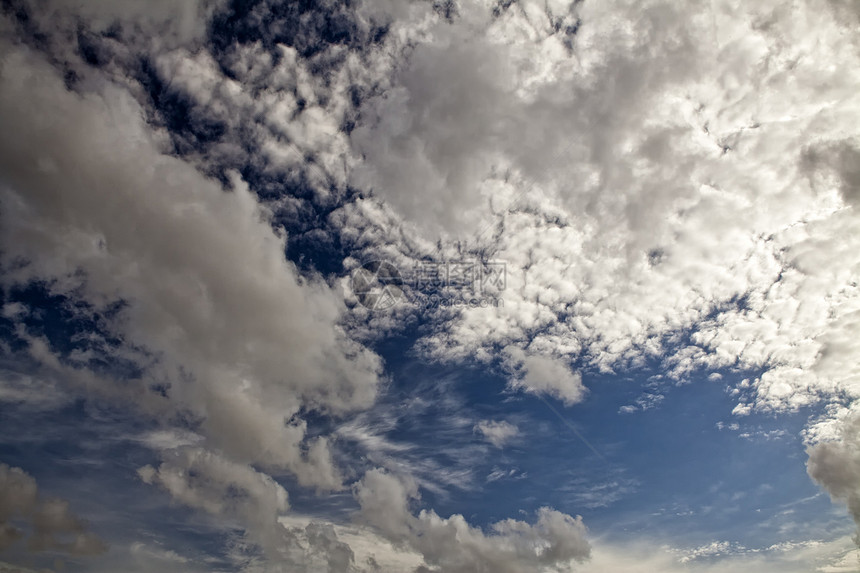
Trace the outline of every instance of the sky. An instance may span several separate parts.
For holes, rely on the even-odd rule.
[[[0,0],[0,572],[324,573],[717,572],[860,572],[860,4],[852,0],[181,0]]]

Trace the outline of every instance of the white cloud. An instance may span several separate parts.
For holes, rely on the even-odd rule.
[[[611,573],[652,573],[657,570],[672,573],[690,572],[697,573],[727,573],[740,570],[753,570],[765,573],[807,573],[812,570],[830,573],[847,573],[855,570],[858,556],[849,537],[842,537],[829,541],[787,542],[760,548],[746,548],[732,543],[717,541],[698,547],[684,549],[656,540],[627,543],[594,540],[589,560],[574,565],[572,571]],[[356,566],[372,564],[367,570],[383,573],[400,573],[404,571],[425,571],[428,565],[423,556],[409,546],[395,545],[366,526],[355,525],[330,524],[340,539],[348,542],[355,552]],[[303,529],[313,520],[306,516],[292,516],[281,520],[288,529]]]
[[[289,171],[302,163],[303,153],[316,155],[322,179],[343,186],[347,176],[343,166],[358,166],[358,182],[386,200],[407,230],[399,241],[428,242],[434,233],[415,233],[412,225],[452,231],[464,238],[488,227],[493,231],[471,246],[491,249],[511,267],[503,308],[470,309],[434,316],[447,324],[421,346],[436,357],[490,359],[495,345],[516,345],[535,355],[582,356],[591,366],[606,370],[636,364],[665,352],[677,332],[691,328],[695,345],[678,352],[668,364],[680,378],[699,366],[765,367],[767,373],[756,382],[757,408],[797,408],[837,389],[853,389],[853,378],[837,375],[854,337],[837,334],[851,329],[853,248],[835,238],[856,235],[851,199],[856,177],[850,166],[856,138],[845,128],[858,113],[849,95],[855,83],[852,43],[838,41],[843,4],[811,0],[792,12],[765,4],[747,10],[726,1],[717,9],[655,1],[634,7],[622,2],[574,6],[556,2],[548,12],[525,6],[491,21],[489,7],[465,5],[455,24],[435,23],[426,7],[377,3],[362,9],[368,18],[394,19],[384,49],[367,52],[365,61],[348,56],[326,86],[317,81],[294,51],[285,47],[278,67],[260,46],[237,48],[229,64],[254,90],[223,76],[210,56],[179,50],[161,52],[156,60],[159,73],[210,115],[233,125],[248,125],[252,115],[272,124],[253,136],[265,150],[278,147],[293,158],[279,168]],[[387,93],[370,99],[349,144],[336,130],[348,108],[349,82],[367,85],[396,68],[393,78],[378,80]],[[745,294],[753,312],[728,309],[703,322],[712,311]],[[343,212],[364,220],[373,216],[356,202],[331,220],[344,226]],[[307,105],[298,116],[288,98],[300,92]],[[399,62],[401,47],[418,41],[407,63]],[[581,19],[575,37],[557,31]],[[473,213],[485,208],[487,225],[474,223]],[[439,85],[465,86],[462,93],[435,89]],[[385,237],[361,237],[369,249]],[[841,63],[825,67],[812,64],[818,61]]]
[[[540,11],[510,10],[492,24],[473,9],[457,26],[432,35],[395,77],[393,89],[364,106],[371,119],[353,133],[353,143],[368,161],[359,177],[425,238],[444,231],[465,240],[467,246],[507,262],[509,279],[502,307],[437,314],[445,325],[418,346],[435,359],[495,361],[501,347],[512,357],[513,387],[553,395],[572,404],[583,397],[582,381],[564,365],[580,357],[587,366],[607,372],[661,358],[675,379],[684,379],[694,370],[733,367],[764,373],[738,392],[737,416],[757,410],[794,410],[817,402],[857,398],[860,378],[857,366],[860,257],[857,205],[857,131],[858,43],[843,28],[858,16],[843,3],[809,0],[789,10],[770,2],[747,8],[731,2],[697,6],[655,1],[633,6],[625,2],[584,3],[575,10],[583,22],[573,42],[573,56],[552,50],[557,42]],[[810,474],[850,505],[851,440],[810,449]],[[433,85],[455,85],[458,92],[432,89]],[[677,348],[685,333],[691,334],[691,345]],[[524,357],[539,361],[529,369]],[[491,235],[475,237],[485,227]]]
[[[416,516],[410,512],[409,504],[417,498],[418,492],[414,482],[380,470],[370,470],[355,488],[356,498],[361,506],[361,517],[387,537],[397,541],[420,553],[428,567],[418,571],[436,570],[451,573],[486,570],[511,573],[525,570],[538,571],[570,571],[574,562],[587,559],[590,549],[585,536],[586,530],[581,520],[545,507],[540,509],[535,524],[509,519],[491,525],[492,533],[485,533],[480,529],[469,525],[461,515],[453,515],[445,520],[431,510],[423,510]]]
[[[369,119],[353,133],[355,148],[367,158],[363,180],[425,238],[442,229],[508,263],[509,281],[502,308],[470,309],[435,316],[447,323],[419,346],[435,358],[492,360],[496,348],[513,345],[538,355],[581,357],[592,367],[610,371],[676,351],[666,364],[678,378],[695,369],[734,366],[767,371],[756,383],[756,408],[794,409],[855,385],[850,363],[853,320],[856,299],[857,249],[847,237],[858,236],[853,205],[855,136],[850,130],[860,112],[852,95],[858,83],[855,43],[841,41],[843,24],[826,3],[812,0],[789,12],[767,3],[748,9],[726,1],[717,8],[655,1],[635,6],[622,2],[578,5],[573,11],[582,21],[568,55],[544,11],[510,10],[494,21],[474,7],[452,27],[440,26],[399,72],[390,91],[366,104]],[[694,346],[675,350],[677,333],[692,331]],[[454,84],[464,95],[431,87]],[[740,309],[732,302],[743,298],[750,308]],[[474,238],[485,227],[491,235]]]
[[[141,436],[132,438],[138,440],[147,446],[157,451],[169,450],[183,447],[197,445],[205,439],[203,437],[192,432],[176,429],[165,429],[148,432]]]
[[[610,506],[623,499],[633,496],[639,489],[639,482],[625,475],[624,471],[610,471],[607,476],[572,477],[572,479],[565,479],[563,484],[558,487],[558,491],[562,493],[566,502],[576,507],[584,507],[590,509]]]
[[[392,90],[364,105],[369,119],[353,133],[353,143],[367,160],[359,183],[372,188],[421,236],[446,232],[461,239],[460,245],[508,262],[504,307],[437,314],[441,327],[417,346],[435,359],[495,361],[504,347],[514,372],[512,386],[574,402],[582,400],[582,381],[565,366],[577,360],[587,368],[611,371],[659,360],[680,381],[699,369],[736,368],[763,373],[738,392],[737,416],[757,410],[782,411],[858,397],[860,243],[860,219],[857,215],[857,88],[860,84],[856,37],[845,32],[858,15],[844,3],[809,0],[788,9],[772,1],[749,7],[732,2],[698,5],[656,1],[583,3],[573,10],[582,22],[572,42],[572,55],[562,50],[545,13],[513,8],[492,22],[475,8],[454,27],[432,34],[394,78]],[[815,446],[809,468],[844,499],[851,499],[826,463],[828,453],[850,472],[850,457],[844,444]],[[457,91],[432,89],[432,85],[455,85]]]
[[[530,355],[513,346],[508,346],[504,351],[509,357],[509,366],[515,373],[512,378],[510,384],[512,388],[519,389],[538,394],[547,394],[557,398],[567,405],[575,404],[583,399],[586,393],[581,376],[578,372],[574,372],[564,363],[563,359],[538,355]]]
[[[175,500],[187,506],[209,513],[228,525],[234,523],[243,527],[248,542],[263,549],[265,559],[238,555],[233,556],[243,571],[247,573],[290,570],[317,571],[332,573],[351,573],[364,569],[357,569],[353,551],[349,544],[340,539],[332,524],[320,519],[308,520],[297,527],[295,518],[285,516],[289,508],[287,491],[271,477],[246,465],[233,462],[213,452],[200,448],[181,448],[164,454],[164,461],[159,467],[145,466],[139,469],[138,474],[145,483],[158,485],[167,490]],[[164,559],[165,555],[155,556]]]
[[[461,376],[453,374],[445,376],[416,376],[407,387],[397,388],[367,412],[360,413],[339,425],[336,433],[341,452],[350,451],[352,460],[360,460],[359,464],[350,464],[350,470],[361,475],[369,467],[381,467],[399,475],[408,475],[421,488],[431,492],[440,499],[450,500],[463,491],[478,492],[481,483],[479,466],[495,456],[489,445],[475,440],[477,416],[458,387],[462,382]]]
[[[492,471],[487,476],[485,479],[486,483],[491,483],[499,480],[508,479],[520,480],[528,477],[527,472],[519,472],[518,468],[504,469],[494,467]]]
[[[375,532],[371,528],[357,524],[347,524],[328,522],[322,522],[333,530],[339,539],[346,543],[354,553],[354,561],[356,570],[371,573],[401,573],[407,571],[414,571],[424,563],[423,557],[418,553],[404,546],[393,543],[388,539]],[[306,529],[309,524],[321,522],[316,517],[291,514],[280,519],[281,524],[288,529],[293,531]]]
[[[645,411],[654,408],[659,405],[665,397],[664,395],[647,392],[635,400],[635,405],[624,405],[619,408],[619,413],[632,413],[640,410]]]
[[[843,537],[828,542],[820,541],[781,544],[770,547],[749,549],[724,541],[717,541],[695,548],[684,550],[660,542],[623,544],[595,541],[592,559],[581,567],[582,572],[631,573],[661,571],[669,573],[682,572],[707,573],[728,573],[734,571],[760,571],[764,573],[806,573],[811,571],[846,572],[854,569],[844,567],[848,563],[855,563],[850,567],[856,567],[856,551],[852,551],[850,539]]]
[[[26,569],[19,566],[13,565],[6,563],[0,563],[0,572],[7,573],[39,573],[32,569]]]
[[[520,432],[517,426],[505,421],[485,420],[478,423],[474,426],[474,430],[482,435],[485,439],[499,449],[518,436]]]

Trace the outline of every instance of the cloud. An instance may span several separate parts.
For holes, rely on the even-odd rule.
[[[586,389],[582,383],[581,375],[577,372],[572,372],[562,359],[538,355],[529,355],[516,347],[510,346],[505,349],[505,353],[510,357],[508,362],[510,366],[516,373],[511,379],[510,386],[515,389],[519,389],[538,394],[547,394],[560,400],[567,405],[571,405],[581,401],[586,393]]]
[[[241,524],[250,542],[262,548],[267,559],[260,565],[266,570],[291,566],[303,570],[325,571],[333,573],[345,573],[353,571],[353,553],[348,545],[339,540],[331,525],[326,523],[311,522],[300,528],[284,526],[280,519],[289,509],[288,495],[284,488],[268,475],[204,449],[186,447],[166,453],[163,463],[157,468],[146,465],[137,471],[144,483],[158,485],[167,490],[176,501],[214,516]],[[246,570],[255,571],[254,559],[244,564]]]
[[[206,31],[208,21],[214,12],[227,3],[222,0],[194,0],[180,4],[164,0],[156,0],[142,4],[128,0],[113,1],[109,0],[76,0],[69,2],[61,0],[14,0],[11,4],[21,13],[25,13],[34,20],[31,25],[43,27],[51,34],[57,34],[58,29],[74,29],[75,24],[83,22],[90,30],[99,33],[109,30],[112,26],[124,28],[124,33],[144,36],[149,35],[148,40],[156,44],[173,45],[188,43],[200,39]]]
[[[748,10],[728,1],[719,8],[663,2],[578,4],[569,12],[582,23],[566,47],[550,14],[530,10],[527,2],[492,18],[475,8],[419,45],[385,94],[364,102],[365,122],[353,132],[352,143],[366,160],[356,181],[381,197],[419,237],[446,234],[460,238],[455,257],[464,249],[506,261],[510,272],[503,307],[436,314],[437,330],[417,345],[435,360],[496,362],[499,348],[507,349],[514,388],[552,395],[572,404],[582,399],[584,387],[566,363],[609,372],[657,361],[679,381],[700,370],[732,367],[760,374],[738,392],[737,415],[758,411],[787,411],[858,396],[858,293],[857,138],[850,128],[860,115],[854,92],[859,82],[856,38],[837,40],[857,14],[843,2],[808,1],[789,11],[769,2]],[[851,447],[843,441],[810,449],[810,474],[850,504]],[[454,84],[462,94],[429,86]],[[812,44],[811,36],[834,39]]]
[[[814,442],[807,449],[808,456],[807,469],[809,475],[821,485],[833,498],[846,504],[858,528],[856,543],[860,544],[860,415],[854,413],[843,417],[838,424],[838,439],[830,439]]]
[[[499,449],[519,435],[519,430],[517,426],[505,421],[485,420],[478,423],[474,426],[474,431],[479,433],[489,442]]]
[[[558,487],[559,492],[563,493],[565,501],[578,507],[584,507],[590,509],[610,506],[625,498],[630,498],[639,491],[640,483],[635,479],[625,476],[623,471],[612,471],[604,476],[592,475],[587,478],[572,476],[572,478],[565,477],[564,484]]]
[[[202,430],[211,441],[240,460],[293,469],[305,484],[320,478],[322,487],[336,486],[323,441],[311,446],[307,456],[300,454],[305,425],[300,419],[285,424],[302,406],[332,413],[366,407],[374,401],[381,368],[380,357],[348,339],[337,326],[343,306],[339,295],[318,279],[301,279],[283,256],[284,240],[267,225],[268,215],[236,176],[228,193],[184,163],[160,154],[153,134],[141,124],[139,107],[122,92],[107,86],[103,93],[81,97],[67,92],[52,68],[26,50],[10,49],[4,61],[0,109],[10,128],[0,143],[5,178],[3,189],[3,261],[27,261],[2,277],[8,286],[44,279],[55,294],[77,294],[98,308],[121,299],[125,309],[107,326],[122,339],[159,357],[147,366],[147,378],[129,386],[129,400],[143,399],[164,413],[187,408],[202,419]],[[168,401],[146,398],[147,388],[154,381],[169,381]],[[35,118],[47,107],[56,111],[54,121],[42,123]]]
[[[328,523],[339,539],[348,544],[354,555],[355,569],[372,573],[402,573],[408,571],[413,571],[425,562],[421,555],[401,545],[395,545],[388,539],[374,532],[371,528],[355,524],[346,524]],[[289,529],[303,529],[317,519],[299,515],[292,515],[281,519],[282,524]]]
[[[170,84],[166,91],[190,99],[192,117],[215,118],[227,128],[221,144],[192,159],[216,171],[217,164],[250,162],[269,175],[306,172],[319,200],[355,175],[355,184],[383,199],[395,216],[383,222],[363,198],[334,210],[330,230],[372,252],[408,247],[384,244],[399,226],[400,241],[423,250],[440,228],[464,237],[466,249],[492,252],[512,269],[503,308],[465,309],[432,315],[439,328],[418,346],[435,358],[493,360],[495,347],[511,345],[553,360],[580,357],[589,367],[609,371],[670,354],[664,363],[679,378],[700,367],[739,366],[766,371],[755,385],[756,408],[793,409],[852,385],[836,375],[853,337],[836,334],[850,327],[852,248],[836,238],[856,235],[852,204],[854,139],[838,129],[858,114],[850,96],[853,73],[809,64],[815,61],[853,62],[852,42],[838,42],[843,3],[810,1],[793,12],[764,5],[745,11],[728,2],[722,11],[655,1],[634,8],[623,2],[595,5],[559,2],[545,10],[527,2],[517,11],[467,5],[453,23],[431,18],[427,7],[379,2],[339,15],[352,26],[351,45],[362,57],[328,58],[324,82],[309,63],[326,59],[284,46],[273,52],[260,45],[242,44],[219,60],[203,51],[157,50],[153,71]],[[377,18],[398,31],[385,36],[381,47],[358,47]],[[238,150],[251,144],[269,159],[261,162]],[[675,347],[681,331],[694,335],[686,348]],[[338,129],[347,117],[355,125],[348,139]],[[350,81],[365,97],[350,104]],[[568,384],[552,392],[576,401]],[[313,170],[301,168],[307,155],[315,157]],[[801,298],[805,302],[795,315],[790,306]],[[477,212],[485,212],[478,229],[472,221]],[[751,86],[779,86],[761,93]],[[330,57],[337,46],[318,51]],[[828,39],[811,45],[810,36]]]
[[[462,391],[463,377],[454,372],[443,376],[418,374],[407,386],[393,386],[372,409],[358,414],[340,424],[336,432],[341,453],[349,452],[349,456],[340,457],[351,475],[361,476],[371,467],[384,468],[398,475],[408,475],[421,488],[444,500],[450,500],[463,491],[480,491],[480,466],[495,456],[488,445],[475,439],[478,415]]]
[[[527,2],[492,17],[476,8],[420,45],[384,94],[364,102],[365,122],[353,132],[352,143],[367,161],[357,183],[374,189],[418,236],[445,234],[458,237],[457,249],[506,261],[509,272],[503,307],[436,314],[437,330],[420,341],[418,348],[436,360],[496,362],[499,347],[508,352],[512,387],[578,403],[585,390],[566,364],[583,364],[582,369],[612,372],[657,361],[678,381],[704,370],[733,368],[760,373],[738,393],[737,415],[760,411],[786,411],[858,397],[858,297],[857,134],[850,129],[860,115],[854,92],[859,82],[856,37],[845,38],[844,26],[858,15],[843,2],[808,1],[789,11],[771,2],[747,9],[730,2],[714,6],[649,2],[634,7],[625,2],[578,4],[568,12],[581,23],[574,37],[564,39],[550,12],[531,11]],[[844,441],[811,449],[810,473],[850,505],[851,446]],[[454,84],[461,93],[429,87]]]
[[[821,401],[856,400],[860,386],[857,276],[860,229],[857,207],[857,41],[848,31],[858,11],[845,0],[809,0],[787,9],[779,3],[568,2],[464,3],[442,19],[429,3],[375,2],[284,10],[267,0],[212,21],[222,2],[17,1],[2,17],[0,184],[3,288],[38,284],[85,305],[81,317],[119,306],[104,322],[105,336],[121,342],[94,353],[107,362],[130,359],[141,373],[119,381],[90,367],[93,353],[69,353],[26,326],[26,308],[5,304],[1,314],[15,325],[15,337],[65,391],[107,398],[159,420],[191,425],[195,438],[170,429],[145,439],[164,459],[142,475],[188,505],[240,523],[274,560],[336,570],[352,567],[348,552],[325,525],[310,524],[287,535],[275,525],[288,496],[271,476],[287,472],[303,486],[321,491],[345,486],[327,437],[310,437],[306,417],[343,415],[371,407],[384,381],[382,359],[362,343],[415,324],[418,309],[405,305],[388,317],[344,313],[340,283],[287,263],[283,252],[309,236],[355,254],[343,267],[352,271],[366,255],[393,261],[494,258],[508,265],[502,306],[430,310],[416,350],[425,358],[502,366],[510,388],[575,404],[587,396],[581,375],[658,364],[678,381],[702,371],[730,367],[760,374],[738,392],[737,413],[795,410]],[[409,502],[425,484],[371,471],[355,490],[369,523],[424,555],[425,565],[450,569],[551,566],[587,555],[581,521],[543,509],[534,525],[509,521],[487,535],[456,515],[444,520],[431,511],[412,515]],[[837,441],[810,447],[810,475],[852,508],[853,429],[836,424]],[[357,422],[338,434],[386,455],[387,466],[412,473],[418,454]],[[1,399],[48,409],[62,401],[38,401],[29,384],[4,380]],[[67,522],[58,505],[41,518],[49,529]],[[308,233],[288,236],[272,229],[286,219]],[[219,50],[201,44],[210,32]]]
[[[97,536],[89,531],[86,523],[70,511],[69,503],[61,499],[40,497],[35,479],[19,468],[0,463],[0,550],[6,550],[20,539],[27,537],[26,546],[29,552],[53,552],[75,556],[89,556],[98,555],[107,551],[107,545]],[[25,524],[26,533],[17,526]]]
[[[665,397],[664,395],[647,392],[635,400],[635,404],[621,406],[618,412],[627,414],[639,411],[645,411],[657,407]]]
[[[828,541],[785,542],[766,547],[750,548],[723,541],[716,541],[689,548],[680,548],[665,540],[654,539],[629,542],[611,542],[601,539],[593,540],[590,558],[586,562],[574,563],[572,571],[611,573],[633,572],[650,573],[656,571],[706,573],[726,573],[739,570],[754,570],[769,573],[806,573],[810,571],[820,571],[830,573],[847,573],[856,569],[858,553],[848,536]],[[409,546],[394,545],[367,526],[331,524],[340,539],[347,540],[356,551],[356,565],[368,564],[368,570],[383,573],[401,573],[405,571],[425,571],[428,566],[423,557]],[[283,520],[288,528],[303,528],[311,521],[308,517],[294,516]]]
[[[10,370],[0,370],[0,403],[12,405],[23,410],[31,410],[35,411],[52,410],[69,403],[71,399],[70,394],[64,391],[56,381],[37,376],[26,375]]]
[[[78,94],[67,89],[59,69],[6,34],[1,40],[4,56],[0,69],[0,116],[6,128],[0,136],[0,185],[3,288],[15,289],[39,282],[52,294],[81,302],[80,313],[99,313],[115,304],[119,313],[105,313],[104,329],[120,346],[102,348],[96,358],[106,364],[130,359],[141,373],[118,382],[108,373],[91,369],[90,354],[69,354],[23,324],[24,315],[11,307],[6,317],[19,321],[14,332],[33,361],[69,394],[109,400],[117,407],[132,409],[167,427],[190,425],[204,440],[200,448],[166,452],[164,464],[143,473],[183,504],[232,519],[264,547],[273,562],[302,563],[301,545],[274,525],[286,493],[266,472],[290,473],[300,485],[320,491],[344,487],[326,436],[307,438],[306,412],[336,415],[369,407],[376,399],[382,368],[380,357],[349,337],[339,323],[345,307],[340,293],[318,276],[303,276],[285,259],[286,237],[272,228],[272,212],[260,204],[240,177],[232,173],[228,189],[177,158],[165,154],[165,133],[145,124],[143,108],[121,87],[102,78]],[[34,517],[36,547],[83,553],[95,548],[87,536],[67,546],[55,541],[50,532],[77,532],[77,525],[61,505],[45,503]],[[339,550],[326,532],[312,527],[302,534],[336,554]],[[3,384],[5,398],[34,401],[14,384]],[[179,445],[170,440],[149,440],[154,448],[169,448]],[[248,498],[231,501],[231,486]],[[10,23],[3,16],[4,34]]]
[[[809,176],[813,179],[822,175],[832,177],[845,202],[856,206],[860,200],[860,168],[857,167],[860,162],[860,152],[850,139],[823,145],[812,145],[804,150],[802,165],[807,169]]]
[[[389,538],[399,542],[422,554],[428,567],[419,567],[416,571],[438,571],[449,573],[489,570],[501,572],[569,570],[573,563],[588,558],[590,550],[582,520],[545,507],[538,510],[535,524],[511,519],[497,522],[491,526],[492,533],[484,533],[481,529],[470,526],[460,514],[444,519],[431,510],[423,510],[416,516],[410,512],[409,505],[419,496],[415,482],[381,470],[369,470],[355,488],[355,496],[361,507],[361,518]]]
[[[769,3],[747,10],[728,2],[715,13],[710,6],[650,2],[634,7],[627,3],[575,4],[568,10],[540,11],[528,3],[494,16],[474,6],[452,25],[439,25],[398,72],[389,90],[364,103],[364,122],[353,131],[352,142],[366,160],[360,185],[373,188],[418,236],[429,238],[442,230],[461,239],[457,249],[506,261],[509,271],[503,307],[437,313],[438,330],[421,341],[418,348],[437,359],[494,361],[499,347],[514,346],[531,355],[581,360],[587,367],[609,372],[658,360],[680,380],[696,369],[736,366],[765,372],[754,384],[756,409],[794,409],[855,387],[854,378],[839,375],[850,363],[854,327],[856,251],[852,241],[858,222],[853,204],[855,139],[838,126],[852,124],[860,111],[850,95],[857,84],[855,43],[810,43],[811,36],[841,37],[843,24],[826,3],[812,0],[789,12]],[[555,18],[580,20],[574,37],[566,37]],[[464,94],[430,87],[455,84]],[[840,62],[826,70],[813,61]],[[756,85],[782,86],[760,92]]]
[[[166,573],[211,573],[218,565],[196,555],[185,555],[170,549],[166,549],[160,544],[148,539],[144,541],[135,541],[121,545],[111,545],[111,551],[89,566],[89,570],[99,573],[106,573],[119,570],[143,573],[151,571],[158,571]]]
[[[727,573],[740,570],[748,571],[804,573],[810,571],[847,572],[856,568],[857,552],[853,550],[847,537],[828,542],[816,541],[780,544],[768,547],[750,549],[723,541],[715,541],[686,551],[656,540],[650,543],[640,542],[622,544],[599,541],[594,542],[593,558],[580,569],[585,573],[598,572],[614,573],[618,572],[647,573],[655,571],[709,573]]]
[[[258,472],[243,464],[238,464],[204,449],[186,447],[166,453],[166,460],[157,468],[145,466],[137,470],[141,478],[147,484],[157,484],[165,488],[181,503],[202,509],[209,513],[239,516],[251,521],[268,516],[270,523],[259,525],[275,525],[278,514],[286,512],[289,506],[287,492],[268,475]],[[228,495],[228,490],[232,490],[234,494]]]
[[[492,471],[487,476],[485,479],[486,483],[491,483],[499,480],[508,479],[520,480],[528,477],[527,472],[519,472],[518,468],[504,469],[494,467]]]
[[[431,233],[449,230],[460,230],[483,220],[480,212],[487,208],[488,199],[480,194],[480,181],[492,165],[493,142],[505,136],[500,119],[507,110],[498,110],[499,105],[505,105],[504,92],[509,76],[503,69],[505,54],[498,47],[465,38],[466,28],[444,26],[437,30],[439,38],[435,43],[417,45],[409,63],[396,78],[396,87],[366,103],[364,111],[371,119],[357,127],[351,136],[355,148],[367,161],[355,171],[354,179],[359,186],[374,190],[409,222]],[[437,85],[446,85],[449,89],[437,90]],[[479,228],[468,228],[477,233]]]

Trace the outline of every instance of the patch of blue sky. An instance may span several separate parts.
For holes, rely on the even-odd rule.
[[[732,416],[737,400],[729,391],[745,376],[725,371],[720,379],[708,379],[706,373],[686,384],[662,384],[655,390],[651,370],[613,375],[586,375],[583,380],[590,390],[584,402],[567,408],[557,401],[508,391],[502,374],[468,366],[453,368],[400,359],[393,353],[388,358],[394,381],[376,407],[362,419],[388,446],[391,459],[406,460],[403,469],[419,470],[423,478],[439,487],[422,490],[421,507],[431,507],[444,516],[458,511],[481,526],[523,512],[530,514],[546,504],[566,513],[583,515],[593,535],[616,542],[647,537],[673,541],[679,546],[697,546],[719,538],[748,547],[766,547],[789,539],[834,538],[851,532],[851,521],[809,480],[804,468],[805,451],[799,432],[816,412],[811,409],[775,416],[759,413],[741,417]],[[473,429],[479,420],[507,421],[518,427],[519,435],[500,448],[488,444]],[[646,409],[624,414],[620,408],[642,396],[643,391],[661,397]],[[345,447],[363,447],[346,439]]]
[[[77,399],[58,409],[32,410],[18,404],[0,403],[0,461],[14,467],[24,468],[38,483],[41,496],[66,499],[78,514],[84,515],[92,530],[114,548],[128,547],[142,540],[193,560],[206,561],[213,571],[232,569],[225,553],[230,540],[240,535],[241,530],[205,514],[170,501],[163,491],[143,483],[136,470],[147,464],[157,465],[160,461],[157,453],[145,445],[145,436],[158,429],[157,425],[126,410],[119,410],[93,400]],[[92,558],[64,557],[65,571],[89,571]],[[48,567],[55,558],[49,554],[27,556],[27,560],[40,567]]]

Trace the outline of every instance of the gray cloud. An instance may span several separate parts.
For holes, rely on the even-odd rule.
[[[845,503],[860,531],[860,417],[856,413],[843,418],[838,425],[838,439],[827,439],[811,444],[807,451],[809,458],[807,464],[808,473],[815,480],[835,499]],[[855,542],[860,546],[860,532],[855,538]]]
[[[21,539],[26,537],[26,548],[32,552],[50,551],[75,556],[90,556],[104,553],[108,546],[97,536],[88,530],[87,524],[71,512],[68,501],[55,498],[45,498],[40,496],[35,479],[21,469],[0,463],[0,551],[7,549]],[[14,524],[23,522],[27,531],[23,531]]]
[[[345,337],[337,326],[342,305],[339,295],[317,279],[301,280],[283,257],[284,240],[266,224],[267,212],[258,206],[238,177],[231,192],[225,192],[184,163],[159,154],[151,136],[140,123],[138,106],[114,88],[82,99],[67,92],[53,71],[33,56],[18,49],[5,58],[0,106],[8,129],[0,142],[5,179],[3,222],[4,261],[24,260],[29,262],[3,277],[7,284],[22,284],[35,279],[50,280],[55,293],[79,292],[98,306],[119,298],[129,304],[126,312],[109,326],[124,339],[161,356],[149,375],[173,381],[168,402],[148,400],[161,409],[190,408],[200,415],[209,438],[240,459],[293,468],[304,482],[330,487],[338,485],[320,441],[303,462],[299,444],[304,437],[304,422],[285,423],[302,405],[336,413],[372,404],[381,365],[378,357]],[[48,107],[56,111],[56,121],[40,123],[35,117]],[[129,390],[136,400],[148,384],[143,381]],[[315,470],[301,473],[307,463]]]
[[[58,70],[33,51],[4,36],[0,89],[0,117],[5,127],[0,138],[0,184],[3,287],[8,288],[41,280],[53,294],[83,299],[97,311],[122,300],[123,310],[104,325],[123,345],[118,349],[105,348],[103,359],[131,358],[144,373],[123,383],[89,370],[86,356],[61,357],[48,341],[19,326],[17,332],[32,358],[70,393],[109,399],[117,406],[134,409],[168,426],[173,419],[194,420],[207,445],[219,454],[164,453],[175,462],[144,472],[151,483],[158,484],[184,504],[231,519],[265,549],[273,563],[315,563],[297,540],[275,521],[282,506],[271,502],[282,489],[267,474],[252,469],[250,463],[266,471],[293,474],[300,485],[323,491],[344,487],[325,436],[306,440],[307,423],[297,415],[302,408],[336,415],[370,406],[375,401],[382,368],[380,357],[348,337],[339,324],[344,307],[340,293],[315,276],[301,277],[284,256],[286,238],[271,228],[271,212],[259,204],[237,174],[229,190],[201,175],[192,165],[163,154],[165,134],[146,126],[140,105],[120,86],[101,79],[83,94],[68,91]],[[34,519],[33,548],[83,553],[95,547],[93,539],[79,536],[70,546],[55,540],[51,532],[77,532],[78,525],[59,502],[42,506]],[[344,549],[315,525],[301,534],[315,543],[333,571],[346,570]],[[230,485],[247,492],[245,500],[230,502]],[[183,473],[181,461],[196,468],[198,481]],[[4,544],[15,535],[11,528],[3,527]],[[261,499],[266,487],[274,497]]]
[[[535,524],[509,519],[492,524],[492,533],[484,533],[481,529],[470,526],[460,514],[443,519],[433,511],[422,510],[416,517],[410,511],[409,504],[418,497],[418,489],[413,481],[379,470],[370,470],[355,487],[355,495],[361,506],[361,517],[387,537],[403,543],[422,554],[428,567],[420,567],[415,571],[437,571],[448,573],[480,571],[516,572],[525,570],[542,571],[556,571],[567,570],[573,562],[585,560],[590,555],[590,546],[585,538],[586,530],[581,520],[545,507],[540,509]]]

